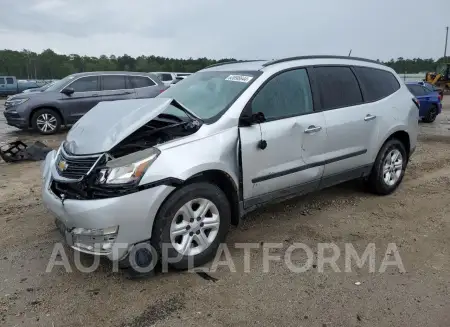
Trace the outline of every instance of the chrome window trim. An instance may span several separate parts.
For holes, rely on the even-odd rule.
[[[134,75],[120,73],[118,74],[110,73],[112,74],[94,74],[84,75],[77,78],[71,81],[58,91],[60,92],[75,82],[82,78],[87,77],[100,77],[100,78],[104,76],[126,76],[124,77],[130,76],[134,76],[148,78],[156,85],[148,86],[147,87],[157,86],[159,84],[153,80],[150,76],[142,75]],[[118,91],[131,90],[129,89],[123,89],[109,90],[105,90],[99,89],[101,90],[95,91],[94,91],[74,92],[79,94],[82,93],[94,92],[113,91]],[[135,89],[142,89],[140,88],[132,88]]]

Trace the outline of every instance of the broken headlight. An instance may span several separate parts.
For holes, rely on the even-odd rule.
[[[145,150],[139,151],[126,156],[111,160],[106,163],[105,167],[101,168],[97,177],[97,184],[104,185],[137,184],[145,173],[150,165],[156,160],[160,153],[158,149],[154,148],[150,148]]]

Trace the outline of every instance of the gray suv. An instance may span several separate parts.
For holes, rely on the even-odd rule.
[[[156,75],[147,73],[121,72],[87,72],[70,75],[61,80],[56,82],[42,92],[19,94],[8,98],[5,104],[4,116],[9,125],[23,129],[33,128],[43,134],[52,134],[58,131],[62,125],[70,125],[74,123],[92,108],[100,102],[107,101],[141,98],[152,98],[163,92],[167,88]]]
[[[42,167],[43,203],[55,214],[60,230],[69,244],[76,250],[124,262],[150,245],[176,268],[185,269],[190,263],[201,265],[213,258],[220,243],[224,241],[231,224],[237,224],[244,215],[262,205],[325,188],[351,179],[363,179],[375,194],[388,195],[400,185],[410,158],[416,147],[419,115],[418,103],[399,76],[390,68],[374,61],[345,57],[309,56],[270,61],[240,62],[209,67],[192,75],[155,98],[100,103],[75,124],[58,150],[49,153]]]

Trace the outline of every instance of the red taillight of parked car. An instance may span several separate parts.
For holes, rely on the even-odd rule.
[[[160,94],[164,92],[165,90],[166,89],[161,89],[163,90],[160,90],[159,94],[160,92]]]
[[[442,101],[442,95],[440,94],[438,95],[439,101]]]
[[[414,98],[412,100],[418,109],[420,109],[420,101],[419,103],[418,99]]]

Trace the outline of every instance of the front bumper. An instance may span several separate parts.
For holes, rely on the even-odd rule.
[[[162,203],[174,188],[169,186],[159,186],[123,196],[98,200],[77,200],[67,199],[63,201],[50,190],[51,179],[59,176],[54,176],[55,172],[51,169],[54,164],[56,152],[52,151],[48,155],[42,167],[42,191],[43,201],[48,210],[54,214],[57,220],[57,224],[64,236],[65,242],[75,250],[95,255],[105,256],[114,261],[118,261],[126,257],[133,245],[150,239],[153,225],[157,212]],[[108,238],[113,239],[111,246],[105,250],[98,242],[104,242],[104,237],[82,235],[81,242],[86,246],[79,246],[80,238],[75,232],[80,229],[92,229],[97,230],[114,227],[118,227],[118,232]]]
[[[8,125],[23,129],[28,127],[28,123],[26,119],[21,117],[19,114],[14,112],[4,110],[6,111],[2,112],[4,113],[4,116]]]

